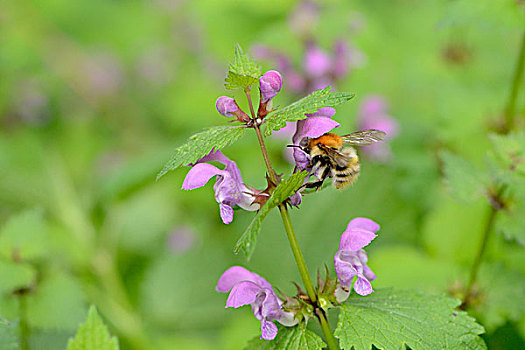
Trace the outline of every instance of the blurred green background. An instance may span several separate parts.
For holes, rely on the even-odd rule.
[[[215,110],[216,97],[227,94],[222,85],[236,41],[247,50],[262,43],[288,54],[298,66],[304,53],[300,38],[290,30],[289,17],[297,4],[293,1],[77,0],[6,0],[0,4],[0,290],[0,315],[9,320],[25,319],[30,349],[62,349],[86,316],[89,304],[95,304],[124,349],[239,349],[260,330],[248,307],[237,310],[223,308],[227,296],[214,290],[218,278],[226,268],[238,263],[260,274],[289,295],[296,291],[291,281],[301,281],[278,215],[274,212],[265,220],[252,261],[232,253],[233,246],[254,214],[237,210],[232,225],[222,224],[211,186],[189,192],[180,190],[187,169],[179,169],[155,183],[155,177],[175,147],[199,129],[226,122]],[[300,210],[292,210],[292,219],[311,273],[327,264],[331,269],[340,236],[350,219],[364,215],[382,224],[379,236],[368,249],[370,266],[378,276],[373,287],[417,288],[436,293],[452,291],[466,281],[490,207],[481,199],[469,205],[454,201],[444,184],[438,152],[445,148],[481,165],[489,147],[488,130],[497,123],[506,101],[524,26],[520,0],[476,1],[367,0],[322,2],[315,34],[320,45],[328,50],[337,38],[350,42],[366,55],[365,62],[337,84],[337,90],[356,93],[355,99],[339,107],[334,118],[342,124],[341,132],[356,130],[356,113],[364,96],[378,93],[390,103],[389,113],[400,123],[400,135],[391,142],[393,158],[383,165],[364,158],[359,182],[345,191],[326,190],[305,198]],[[493,234],[480,280],[484,298],[471,312],[487,329],[486,339],[491,349],[516,349],[524,347],[525,261],[522,247]],[[264,165],[255,136],[251,134],[222,151],[238,163],[246,183],[264,189]],[[286,141],[270,137],[268,147],[277,172],[289,173],[291,168],[282,154]],[[274,101],[282,106],[299,97],[288,92],[285,79],[283,90]],[[350,31],[349,27],[358,17],[359,29]],[[523,115],[523,92],[517,104]],[[264,70],[273,69],[271,62],[263,61]]]

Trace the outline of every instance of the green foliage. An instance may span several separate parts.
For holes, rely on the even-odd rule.
[[[86,322],[78,327],[78,331],[74,339],[69,339],[67,350],[118,350],[119,348],[117,337],[111,337],[111,336],[106,326],[98,314],[95,306],[91,306]]]
[[[353,98],[353,94],[341,92],[330,92],[331,88],[327,87],[324,89],[320,89],[301,99],[285,107],[272,112],[266,119],[265,124],[265,135],[268,136],[272,134],[272,132],[280,129],[286,126],[286,122],[297,121],[307,118],[304,113],[314,113],[319,109],[323,107],[335,107]]]
[[[476,349],[486,349],[486,345],[479,336],[484,332],[483,328],[464,312],[456,310],[460,302],[445,296],[425,295],[419,292],[409,291],[378,290],[370,296],[364,297],[354,295],[341,307],[338,324],[335,334],[340,340],[340,344],[343,349],[370,350],[374,346],[380,349],[391,350],[403,349],[404,344],[415,350],[424,350],[447,349],[451,350]]]
[[[0,315],[0,348],[3,350],[20,350],[19,338],[20,334],[19,325],[18,321],[14,322],[3,319]]]
[[[444,170],[446,181],[451,193],[455,198],[465,202],[471,202],[485,194],[490,184],[490,179],[486,172],[479,169],[469,162],[447,151],[442,151],[440,156],[444,164]]]
[[[491,134],[490,137],[493,147],[491,155],[498,167],[497,169],[500,181],[508,183],[516,182],[522,185],[525,180],[525,133],[521,132],[521,133],[516,132],[506,135]]]
[[[227,78],[225,80],[225,87],[230,90],[234,90],[238,88],[246,88],[258,82],[258,80],[261,75],[261,67],[255,61],[245,54],[239,44],[236,43],[233,63],[229,65],[229,70]]]
[[[525,29],[525,11],[524,6],[520,1],[512,0],[500,0],[496,1],[486,0],[458,0],[450,3],[445,22],[453,24],[464,24],[483,23],[483,25],[491,25],[494,27],[518,28]]]
[[[36,276],[36,272],[30,265],[21,263],[18,264],[10,261],[5,261],[0,258],[0,294],[10,292],[17,289],[27,287],[31,285],[34,281]]]
[[[77,324],[83,320],[86,314],[87,309],[84,296],[80,286],[77,280],[68,275],[62,274],[48,275],[40,281],[34,292],[27,295],[27,312],[28,324],[32,327],[41,329],[64,330],[74,330]]]
[[[177,148],[171,158],[157,176],[157,180],[170,171],[182,166],[190,164],[195,162],[204,156],[208,154],[213,150],[219,150],[233,143],[243,136],[245,131],[245,128],[238,126],[215,126],[207,129],[199,133],[192,135],[186,143]]]
[[[271,210],[276,207],[297,191],[303,184],[308,172],[304,171],[303,172],[299,172],[292,175],[288,179],[281,181],[264,206],[260,209],[258,213],[244,232],[234,247],[234,253],[237,254],[242,250],[249,260],[255,249],[256,240],[261,228],[261,224],[264,219]]]
[[[499,264],[497,265],[484,265],[480,271],[479,283],[479,301],[474,303],[473,307],[475,316],[480,319],[489,332],[493,331],[507,322],[516,323],[525,315],[525,276],[518,271],[510,270]]]
[[[305,323],[301,323],[300,325],[292,327],[286,327],[279,325],[279,329],[276,338],[270,341],[261,339],[258,336],[250,341],[245,348],[245,350],[294,350],[298,349],[305,350],[320,350],[326,347],[326,345],[320,337],[313,332],[307,329]]]
[[[29,260],[43,257],[48,255],[49,248],[49,244],[47,236],[47,228],[45,224],[42,211],[38,210],[27,210],[11,217],[0,232],[0,255],[10,260],[14,253],[21,260]]]

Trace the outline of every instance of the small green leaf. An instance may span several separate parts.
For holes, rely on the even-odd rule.
[[[30,265],[26,264],[17,264],[13,262],[0,259],[0,293],[10,292],[20,288],[29,287],[36,278],[36,272]]]
[[[525,177],[525,133],[521,132],[516,132],[506,135],[491,134],[490,137],[493,147],[491,154],[498,168],[499,177],[506,182],[511,182],[515,180],[522,185]]]
[[[246,255],[249,260],[254,251],[257,237],[260,231],[262,221],[272,209],[276,207],[297,191],[303,184],[308,172],[304,171],[303,172],[299,172],[292,175],[288,179],[281,181],[265,205],[260,209],[258,213],[244,232],[234,247],[234,253],[237,254],[242,250]]]
[[[513,184],[509,185],[508,192],[510,194],[509,198],[505,199],[505,207],[497,213],[495,221],[496,232],[503,234],[506,239],[515,241],[525,247],[525,188],[522,183],[520,184]]]
[[[276,338],[270,341],[262,339],[258,336],[250,341],[245,348],[245,350],[294,350],[298,349],[305,350],[321,350],[327,346],[319,336],[313,332],[307,329],[305,323],[301,323],[300,325],[293,327],[286,327],[279,325],[279,329]]]
[[[239,88],[246,88],[258,82],[258,80],[261,75],[261,67],[256,62],[243,52],[242,48],[236,43],[233,63],[229,65],[229,70],[227,78],[225,80],[225,85],[226,89],[233,90]]]
[[[488,173],[479,169],[469,162],[447,151],[440,152],[440,157],[444,164],[445,181],[448,186],[452,196],[461,201],[469,203],[484,195],[490,185],[490,179]]]
[[[19,350],[20,346],[19,342],[20,336],[19,324],[18,321],[14,322],[6,320],[0,316],[0,348],[3,350]]]
[[[111,336],[106,326],[98,314],[95,307],[91,306],[86,322],[79,326],[77,333],[74,339],[69,339],[67,350],[118,350],[119,348],[117,337],[111,337]]]
[[[238,126],[215,126],[207,129],[199,133],[192,135],[187,142],[176,149],[172,157],[157,176],[157,180],[170,171],[182,166],[195,162],[204,156],[208,154],[213,150],[218,150],[232,144],[245,134],[245,128]]]
[[[347,350],[370,350],[374,346],[379,349],[390,350],[400,350],[406,345],[413,349],[424,350],[446,349],[451,350],[479,350],[486,349],[486,345],[480,336],[484,331],[483,327],[475,322],[475,320],[464,312],[456,309],[460,304],[459,300],[452,299],[444,295],[438,296],[425,295],[419,292],[409,291],[378,290],[370,296],[364,297],[354,295],[340,308],[339,320],[335,334],[340,340],[340,346]]]
[[[265,135],[268,136],[272,134],[272,132],[280,129],[286,126],[286,122],[297,121],[307,118],[304,113],[314,113],[319,109],[325,107],[335,107],[340,104],[346,102],[354,97],[354,95],[350,93],[338,92],[330,92],[331,87],[327,87],[324,89],[320,89],[301,99],[285,107],[272,112],[265,120]]]

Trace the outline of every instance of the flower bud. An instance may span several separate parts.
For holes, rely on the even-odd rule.
[[[263,103],[268,101],[274,97],[278,94],[282,87],[282,78],[280,73],[276,71],[267,71],[260,79],[260,85],[261,99]]]
[[[219,113],[224,116],[229,117],[236,117],[237,120],[241,122],[246,123],[250,121],[249,117],[246,113],[241,110],[234,99],[226,96],[220,96],[216,101],[216,108]]]

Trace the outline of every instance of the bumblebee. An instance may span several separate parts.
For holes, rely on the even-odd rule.
[[[332,184],[337,189],[343,189],[356,181],[360,171],[360,165],[358,156],[356,150],[353,146],[363,146],[370,145],[383,140],[387,134],[383,131],[372,129],[368,129],[341,136],[331,133],[327,133],[317,138],[303,138],[298,145],[291,145],[289,146],[299,148],[310,156],[310,162],[308,166],[318,181],[310,182],[305,185],[306,188],[314,188],[319,189],[327,177],[332,178]]]

